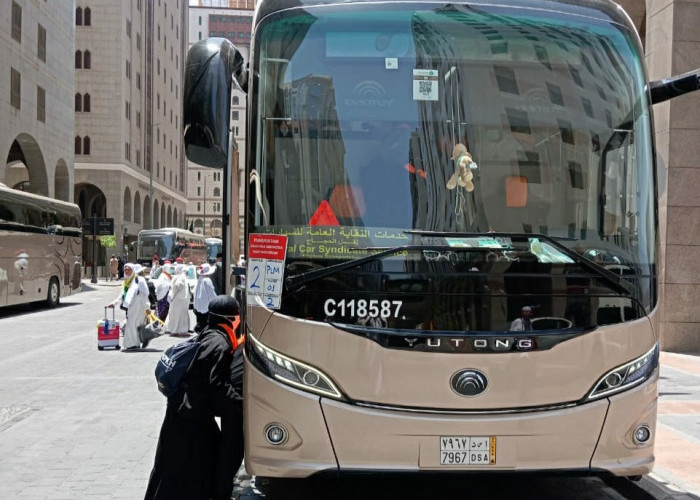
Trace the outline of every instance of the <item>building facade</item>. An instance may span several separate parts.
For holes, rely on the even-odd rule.
[[[72,100],[74,84],[74,70],[67,62],[72,60],[75,41],[73,18],[74,12],[72,2],[46,2],[42,0],[12,0],[0,3],[0,21],[4,27],[0,32],[0,92],[4,96],[0,101],[0,149],[6,157],[5,162],[0,162],[0,181],[8,186],[67,201],[73,201],[74,161],[72,137],[73,125]]]
[[[75,74],[74,104],[75,128],[71,143],[75,153],[75,200],[81,207],[84,217],[94,216],[114,218],[118,252],[129,247],[141,229],[168,227],[185,227],[186,191],[186,164],[182,132],[182,108],[183,67],[187,48],[187,0],[86,0],[75,2],[75,50],[72,58]],[[97,265],[105,262],[105,254],[97,254]]]

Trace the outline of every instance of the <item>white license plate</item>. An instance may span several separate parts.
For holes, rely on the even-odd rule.
[[[440,436],[440,465],[452,465],[456,466],[473,465],[496,465],[496,436]]]

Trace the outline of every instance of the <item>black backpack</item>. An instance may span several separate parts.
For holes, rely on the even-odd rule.
[[[197,354],[201,345],[198,337],[196,337],[171,346],[165,350],[158,362],[155,369],[155,376],[159,390],[165,397],[170,397],[176,393],[180,387],[185,376]]]

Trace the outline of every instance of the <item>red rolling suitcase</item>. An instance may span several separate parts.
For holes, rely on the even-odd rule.
[[[119,322],[115,320],[114,311],[112,307],[112,321],[107,318],[107,308],[105,308],[105,317],[98,322],[97,329],[98,350],[102,350],[106,347],[112,347],[118,350],[120,349],[120,326]]]

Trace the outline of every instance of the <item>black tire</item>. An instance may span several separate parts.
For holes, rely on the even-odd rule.
[[[102,351],[104,348],[103,346],[98,346],[100,345],[97,346],[98,350]]]
[[[120,344],[119,346],[118,344],[115,348],[116,350],[120,350],[121,348]]]
[[[47,296],[46,303],[49,308],[55,308],[59,304],[60,300],[60,291],[58,279],[56,277],[52,277],[50,280],[47,292]]]
[[[293,500],[306,498],[309,492],[308,487],[308,481],[301,479],[277,478],[255,476],[255,488],[259,491],[264,494],[266,499],[271,500],[278,499]]]

